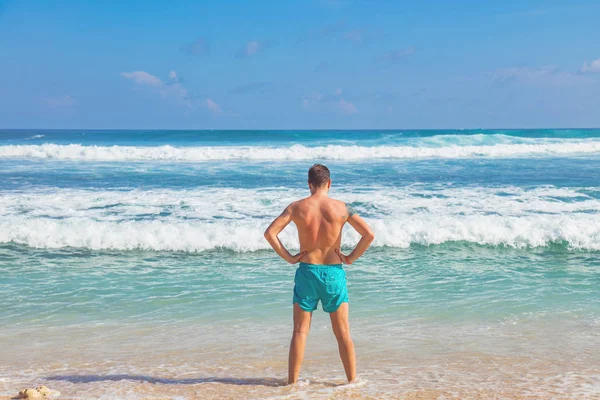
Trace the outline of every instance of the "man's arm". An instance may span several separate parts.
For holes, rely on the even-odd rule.
[[[304,251],[292,256],[284,246],[278,237],[278,235],[292,220],[292,204],[283,211],[281,215],[276,218],[265,231],[264,236],[277,254],[290,264],[294,264],[300,261],[300,259],[307,253]]]
[[[343,262],[347,264],[351,264],[359,258],[368,248],[374,239],[374,234],[368,225],[356,212],[350,205],[346,205],[347,213],[347,221],[361,236],[361,238],[352,252],[347,256],[341,253],[340,249],[336,249],[337,254],[338,254]]]

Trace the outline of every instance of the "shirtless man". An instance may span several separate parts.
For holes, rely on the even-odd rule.
[[[291,264],[301,262],[296,272],[293,302],[293,315],[294,325],[289,354],[288,384],[297,383],[313,312],[320,300],[324,310],[330,314],[333,331],[337,340],[340,354],[348,381],[352,383],[356,378],[356,359],[354,345],[350,335],[348,316],[348,298],[346,284],[346,274],[341,264],[351,264],[363,254],[374,239],[374,234],[365,221],[343,202],[327,197],[331,182],[329,168],[320,164],[314,164],[308,172],[308,184],[311,195],[289,205],[280,216],[275,219],[267,229],[264,236],[279,256]],[[300,245],[300,252],[292,256],[279,240],[278,235],[292,221],[297,227]],[[343,226],[347,221],[362,237],[350,254],[344,255],[340,249]]]

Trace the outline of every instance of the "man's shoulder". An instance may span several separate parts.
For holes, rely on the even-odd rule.
[[[345,218],[348,218],[356,214],[356,212],[352,206],[352,205],[340,200],[333,199],[331,200],[335,202],[334,205],[335,208],[340,211]]]
[[[289,207],[296,207],[303,204],[306,200],[306,198],[302,198],[292,202],[292,203],[289,204]]]
[[[288,205],[286,209],[292,212],[301,209],[306,206],[306,202],[307,198],[304,198],[294,201]]]
[[[340,207],[345,207],[346,205],[347,204],[343,201],[336,199],[330,198],[330,202],[331,201],[333,205]]]

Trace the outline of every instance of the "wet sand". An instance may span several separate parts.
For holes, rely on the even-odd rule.
[[[42,385],[61,392],[60,399],[133,399],[138,400],[179,399],[416,399],[600,399],[600,369],[597,364],[586,366],[564,360],[535,360],[526,356],[509,358],[470,353],[456,354],[454,360],[447,360],[441,365],[430,364],[415,365],[414,360],[399,361],[395,363],[363,360],[358,382],[350,385],[345,383],[339,361],[332,352],[316,360],[317,356],[306,361],[299,385],[286,386],[283,377],[286,371],[285,360],[265,360],[242,365],[239,360],[233,361],[223,360],[221,367],[202,368],[200,364],[183,366],[156,364],[154,359],[147,359],[152,366],[124,366],[119,362],[94,365],[87,363],[67,366],[60,364],[39,366],[26,371],[29,377],[3,378],[0,382],[0,394],[17,393],[20,389]],[[168,371],[187,369],[195,372],[173,374]],[[9,395],[0,398],[9,399]]]
[[[466,322],[458,324],[408,325],[359,325],[353,334],[357,349],[359,384],[347,385],[333,335],[322,315],[317,315],[309,339],[298,386],[286,386],[289,326],[283,322],[280,329],[274,326],[248,338],[252,325],[229,328],[225,325],[209,325],[153,326],[143,330],[139,325],[93,326],[24,331],[23,327],[3,328],[0,370],[0,399],[8,399],[22,389],[44,385],[61,393],[60,399],[129,399],[133,400],[182,399],[588,399],[600,399],[600,356],[597,326],[567,321],[540,321],[530,324],[511,324],[493,325],[493,329],[469,326]]]
[[[426,389],[402,392],[394,394],[372,390],[365,391],[362,388],[314,384],[315,388],[309,392],[301,388],[281,387],[278,380],[266,379],[262,382],[230,383],[226,382],[194,384],[170,384],[130,382],[126,384],[121,383],[118,388],[111,389],[109,394],[106,386],[91,384],[79,385],[71,388],[70,392],[62,394],[59,398],[65,400],[104,398],[150,400],[195,399],[213,399],[217,400],[240,399],[360,399],[378,400],[387,399],[427,400],[440,399],[450,399],[455,400],[474,399],[597,399],[599,395],[582,396],[556,393],[551,392],[535,394],[509,388],[500,391],[474,388],[465,390],[445,389]],[[0,400],[9,400],[9,396],[4,397],[0,396]],[[536,392],[536,387],[530,389]],[[60,388],[61,384],[53,387]]]

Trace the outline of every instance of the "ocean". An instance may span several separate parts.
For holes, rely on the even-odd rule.
[[[11,397],[23,388],[44,385],[62,392],[65,399],[198,399],[495,398],[600,399],[600,129],[557,130],[231,131],[0,130],[0,396]],[[299,385],[284,386],[292,324],[292,292],[295,267],[279,259],[262,236],[267,225],[292,201],[309,195],[306,171],[316,162],[328,165],[332,176],[331,196],[349,203],[373,227],[376,237],[371,248],[354,264],[346,267],[350,300],[350,322],[357,353],[359,382],[344,386],[345,376],[327,314],[319,308],[314,314]],[[295,227],[291,225],[279,236],[291,252],[298,249]],[[344,230],[343,249],[349,250],[359,238],[349,226]]]

